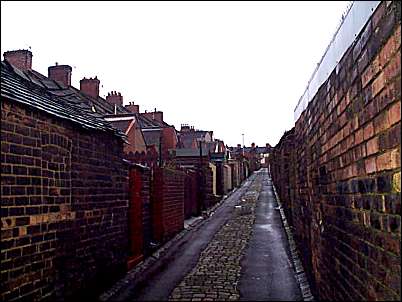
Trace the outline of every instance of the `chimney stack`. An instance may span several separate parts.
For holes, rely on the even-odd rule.
[[[155,120],[162,122],[163,122],[163,112],[161,111],[156,111],[156,107],[154,110],[154,112],[148,112],[146,111],[143,113],[140,114],[150,119]]]
[[[125,108],[131,112],[132,113],[139,113],[139,105],[135,105],[134,102],[129,102],[129,105],[125,105]]]
[[[190,126],[187,124],[181,124],[181,130],[179,131],[184,132],[189,132],[190,130]]]
[[[85,76],[80,82],[80,91],[85,94],[94,98],[97,99],[99,95],[99,86],[100,82],[95,75],[95,78],[91,79],[93,78],[86,79]]]
[[[120,92],[112,91],[110,92],[109,92],[106,98],[106,101],[110,103],[122,106],[123,104],[123,97]]]
[[[48,67],[48,77],[51,79],[56,81],[66,87],[72,86],[71,85],[71,76],[72,70],[71,66],[67,65],[58,65],[58,63],[55,64],[57,65]]]
[[[32,68],[32,52],[28,50],[14,50],[12,51],[8,51],[4,52],[3,57],[4,55],[4,59],[17,68],[25,71],[27,70],[31,70]]]

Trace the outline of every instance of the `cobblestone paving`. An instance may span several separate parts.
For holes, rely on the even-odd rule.
[[[227,222],[215,235],[204,251],[201,253],[199,261],[195,267],[172,292],[169,301],[217,301],[227,300],[231,301],[239,299],[239,292],[237,286],[240,276],[241,267],[240,262],[250,237],[255,219],[255,207],[261,187],[262,176],[258,173],[250,184],[248,188],[239,200],[238,205],[243,206],[240,208],[235,208],[231,217]]]

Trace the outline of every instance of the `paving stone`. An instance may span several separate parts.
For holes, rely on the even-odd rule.
[[[249,184],[249,188],[240,197],[237,204],[245,208],[247,211],[240,214],[234,211],[226,224],[221,227],[201,254],[198,262],[194,268],[185,276],[183,280],[172,292],[169,298],[170,301],[188,301],[191,297],[191,302],[199,299],[204,301],[225,300],[238,300],[240,296],[237,288],[237,284],[239,280],[241,267],[240,262],[243,256],[249,240],[251,236],[252,229],[255,219],[255,209],[261,187],[261,178],[258,174]],[[201,287],[195,293],[193,284],[199,283],[201,277],[204,284],[209,286]],[[191,292],[190,297],[187,295]]]

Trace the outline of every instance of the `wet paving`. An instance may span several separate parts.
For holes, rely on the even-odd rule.
[[[296,280],[292,264],[286,235],[278,209],[278,205],[275,199],[272,185],[267,173],[262,173],[262,186],[255,213],[256,218],[253,228],[253,233],[241,265],[242,268],[239,283],[240,300],[255,301],[289,301],[302,300],[302,295]]]
[[[170,246],[168,251],[151,266],[139,276],[125,280],[126,286],[108,300],[111,301],[223,301],[246,300],[250,301],[297,300],[302,300],[302,295],[296,279],[292,264],[286,235],[270,180],[266,169],[262,169],[254,174],[237,190],[226,199],[209,218],[202,222],[199,226],[192,229]]]

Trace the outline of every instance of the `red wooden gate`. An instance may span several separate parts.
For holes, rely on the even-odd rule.
[[[129,179],[129,190],[130,194],[129,199],[129,242],[130,246],[129,255],[127,266],[129,270],[139,263],[143,258],[143,236],[142,213],[141,186],[142,186],[141,169],[135,166],[130,168]]]

